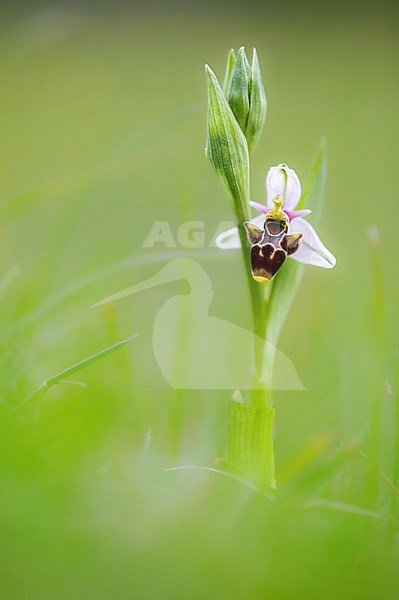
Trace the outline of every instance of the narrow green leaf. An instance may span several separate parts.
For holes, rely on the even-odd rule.
[[[132,341],[133,339],[137,338],[139,334],[134,334],[134,335],[124,340],[120,341],[85,359],[71,366],[50,378],[43,383],[47,389],[56,383],[65,378],[79,371],[93,363],[101,359]]]
[[[223,92],[226,97],[227,93],[229,84],[234,67],[236,63],[236,57],[235,50],[231,48],[228,55],[226,68],[224,80],[223,85]]]
[[[361,516],[365,516],[373,518],[379,520],[384,521],[386,520],[384,516],[374,511],[369,510],[352,504],[336,501],[331,500],[324,498],[318,498],[313,500],[308,501],[303,507],[303,509],[320,508],[328,508],[332,510],[351,514]]]
[[[213,71],[206,65],[208,92],[208,124],[207,155],[232,196],[234,209],[238,222],[246,220],[249,210],[249,159],[247,142],[243,133],[236,120]]]
[[[33,398],[46,392],[49,388],[75,373],[85,368],[91,364],[103,358],[111,353],[127,344],[140,335],[135,333],[134,335],[124,340],[118,342],[93,355],[84,359],[42,382],[38,389],[31,394],[16,407],[16,410],[20,408]]]
[[[277,346],[281,331],[287,317],[303,275],[304,269],[304,265],[287,260],[284,266],[284,270],[280,274],[274,281],[269,304],[268,317],[266,330],[267,334],[266,338],[270,345],[266,346],[270,351]],[[265,364],[272,368],[274,356],[265,356]]]
[[[100,300],[91,306],[90,308],[96,308],[112,302],[114,302],[120,299],[125,298],[135,293],[138,285],[133,285],[123,289],[115,293]]]
[[[312,224],[317,225],[320,220],[321,215],[324,202],[325,190],[327,171],[327,164],[326,141],[322,139],[315,159],[309,174],[299,203],[296,209],[308,208],[312,210]]]
[[[262,133],[265,124],[267,109],[267,101],[264,88],[259,64],[256,50],[254,47],[253,52],[251,89],[250,94],[250,109],[245,133],[248,144],[249,150],[253,149],[256,145]]]

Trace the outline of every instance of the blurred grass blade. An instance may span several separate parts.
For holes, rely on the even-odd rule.
[[[0,279],[0,298],[3,296],[11,284],[14,279],[18,276],[20,272],[20,268],[16,265],[12,266],[2,279]]]
[[[327,174],[326,140],[322,139],[316,157],[306,182],[297,210],[305,208],[308,208],[312,210],[312,216],[311,220],[313,225],[317,225],[319,223],[324,202],[326,180]]]
[[[133,285],[123,289],[100,300],[91,306],[90,308],[96,308],[102,306],[120,299],[125,298],[135,293],[137,285]]]
[[[224,80],[223,85],[223,92],[226,97],[227,93],[229,84],[234,67],[236,63],[236,57],[235,50],[231,48],[228,55],[226,68]]]
[[[385,521],[385,517],[378,513],[352,504],[330,500],[328,499],[321,498],[312,500],[306,503],[303,508],[305,509],[318,508],[318,507],[331,509],[331,510],[340,512],[347,513],[354,515],[371,517],[378,520]]]
[[[127,344],[139,336],[138,332],[132,336],[124,340],[120,341],[89,357],[69,367],[55,375],[44,381],[42,383],[37,390],[36,390],[18,405],[16,406],[16,410],[24,406],[27,402],[35,397],[45,393],[49,388],[58,383],[67,377],[85,368],[91,364],[101,359]]]

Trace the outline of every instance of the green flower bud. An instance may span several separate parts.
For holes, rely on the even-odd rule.
[[[228,85],[227,94],[227,99],[235,117],[245,135],[250,109],[250,101],[251,81],[252,79],[250,66],[247,59],[243,46],[238,52],[237,59]]]
[[[234,209],[239,221],[243,223],[249,211],[249,157],[247,141],[230,107],[215,75],[207,64],[206,69],[208,92],[208,107],[207,144],[206,153],[211,162],[228,189],[233,199]]]
[[[262,133],[266,119],[267,105],[267,101],[263,85],[256,49],[254,47],[253,52],[252,68],[251,69],[252,77],[250,95],[250,109],[245,133],[248,143],[250,149],[256,145]]]
[[[223,92],[226,97],[227,97],[227,93],[229,84],[231,78],[232,72],[236,63],[236,57],[235,50],[231,48],[228,55],[226,68],[224,80],[223,85]]]
[[[231,70],[230,80],[225,85],[227,99],[235,117],[241,128],[247,140],[248,146],[250,150],[255,146],[262,132],[265,123],[267,107],[267,103],[260,70],[257,54],[254,48],[253,55],[252,66],[250,66],[246,56],[245,50],[242,46],[238,52],[236,60],[232,69],[231,68],[232,63],[231,52],[229,56],[228,67],[226,71],[226,79]]]

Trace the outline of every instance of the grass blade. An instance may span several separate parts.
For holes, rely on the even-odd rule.
[[[84,359],[42,382],[38,389],[25,398],[21,403],[16,406],[15,410],[19,409],[32,399],[45,393],[49,388],[65,379],[67,377],[85,368],[91,364],[103,358],[118,349],[124,346],[140,335],[137,333],[132,336],[124,340],[118,342],[104,349],[99,352]]]

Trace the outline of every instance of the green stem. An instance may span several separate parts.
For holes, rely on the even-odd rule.
[[[267,375],[267,380],[263,382],[265,353],[266,313],[262,287],[253,280],[246,234],[243,224],[245,218],[244,214],[236,214],[243,258],[251,302],[254,338],[254,356],[255,360],[253,378],[253,386],[250,397],[250,405],[232,402],[230,406],[229,435],[229,462],[242,476],[251,481],[260,489],[276,487],[273,437],[274,417],[275,413],[271,397],[272,364],[273,360],[269,361],[270,371]]]
[[[253,386],[250,397],[250,404],[232,402],[230,406],[229,435],[229,462],[232,467],[247,480],[252,481],[259,489],[276,488],[273,437],[274,415],[270,389],[272,373],[268,374],[267,381],[263,381],[265,353],[266,319],[265,302],[262,286],[253,280],[246,232],[243,224],[246,218],[243,206],[248,206],[247,202],[235,202],[236,208],[236,217],[241,245],[241,248],[250,295],[253,322],[254,344],[254,361]]]
[[[250,256],[247,242],[247,238],[243,223],[246,218],[242,214],[242,221],[238,223],[238,227],[241,245],[241,249],[246,273],[251,302],[253,323],[253,330],[256,337],[255,340],[255,361],[254,370],[256,379],[261,380],[263,369],[265,327],[266,325],[264,302],[261,286],[253,280],[250,261]]]
[[[274,418],[275,414],[274,408],[258,408],[232,400],[230,404],[229,423],[229,462],[234,468],[238,475],[242,475],[248,480],[252,482],[260,489],[276,488],[274,458],[273,435]]]

